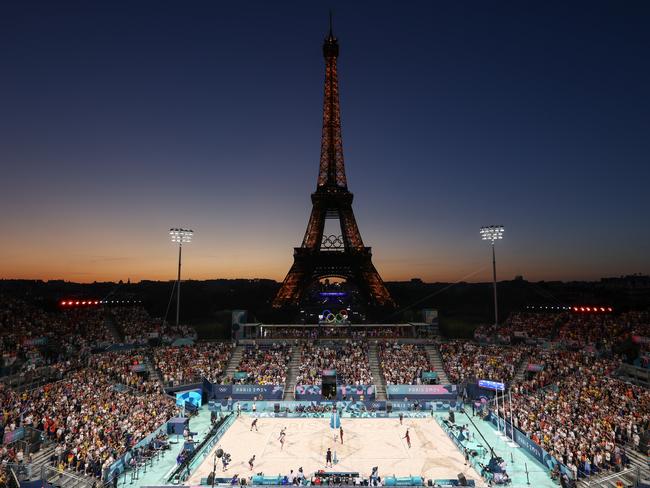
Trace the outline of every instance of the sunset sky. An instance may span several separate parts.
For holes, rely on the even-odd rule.
[[[491,279],[490,248],[478,238],[480,225],[503,224],[507,230],[496,252],[500,280],[522,275],[528,280],[587,279],[650,271],[650,2],[552,2],[212,1],[13,1],[0,4],[0,203],[1,207],[0,278],[66,279],[74,281],[174,279],[178,249],[168,240],[169,227],[193,227],[196,239],[184,251],[184,278],[284,278],[306,228],[318,171],[324,71],[321,44],[327,29],[329,7],[334,9],[334,30],[341,47],[339,66],[344,149],[349,188],[355,195],[354,210],[365,244],[373,247],[373,261],[385,280],[476,281]]]

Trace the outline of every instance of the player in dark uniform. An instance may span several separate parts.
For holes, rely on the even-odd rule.
[[[341,444],[343,444],[343,440],[344,432],[342,426],[339,428],[340,440]]]
[[[258,429],[257,424],[258,420],[259,419],[255,418],[252,423],[251,426],[250,431],[252,431],[254,427],[257,432],[258,432]]]
[[[253,469],[256,456],[254,454],[253,456],[249,461],[249,468],[252,472]]]
[[[405,436],[402,438],[406,439],[408,447],[409,448],[411,448],[411,443],[410,438],[409,429],[407,428]]]
[[[400,411],[399,416],[400,425],[403,425],[403,413],[401,412]]]
[[[332,467],[332,453],[331,448],[328,448],[326,454],[326,467]]]

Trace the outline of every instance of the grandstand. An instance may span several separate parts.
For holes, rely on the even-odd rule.
[[[427,332],[422,324],[315,326],[245,326],[242,338],[232,342],[203,342],[189,326],[169,326],[151,315],[139,304],[92,303],[68,306],[61,310],[45,310],[37,303],[0,295],[1,387],[3,446],[1,453],[3,483],[39,483],[78,488],[106,485],[157,486],[242,483],[265,484],[320,484],[453,485],[466,478],[477,486],[504,483],[514,486],[571,486],[628,486],[650,477],[648,462],[650,395],[648,388],[650,320],[649,313],[565,310],[514,313],[499,327],[479,327],[472,341],[450,340]],[[326,449],[331,448],[335,458],[326,466]]]

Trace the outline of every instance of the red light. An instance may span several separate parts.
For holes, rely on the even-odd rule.
[[[97,305],[98,303],[98,301],[95,301],[94,304]]]
[[[62,305],[66,305],[66,301],[62,301],[61,304]]]
[[[80,305],[78,304],[81,302],[77,301],[75,303],[76,305]]]
[[[586,307],[586,311],[589,312],[590,311],[590,307]]]
[[[608,309],[609,312],[612,312],[613,310],[610,306]]]
[[[573,307],[573,310],[577,312],[578,311],[578,307]]]

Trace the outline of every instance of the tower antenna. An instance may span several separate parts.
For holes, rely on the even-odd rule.
[[[331,8],[329,11],[329,36],[330,38],[333,37],[332,19],[333,15],[332,10]]]

